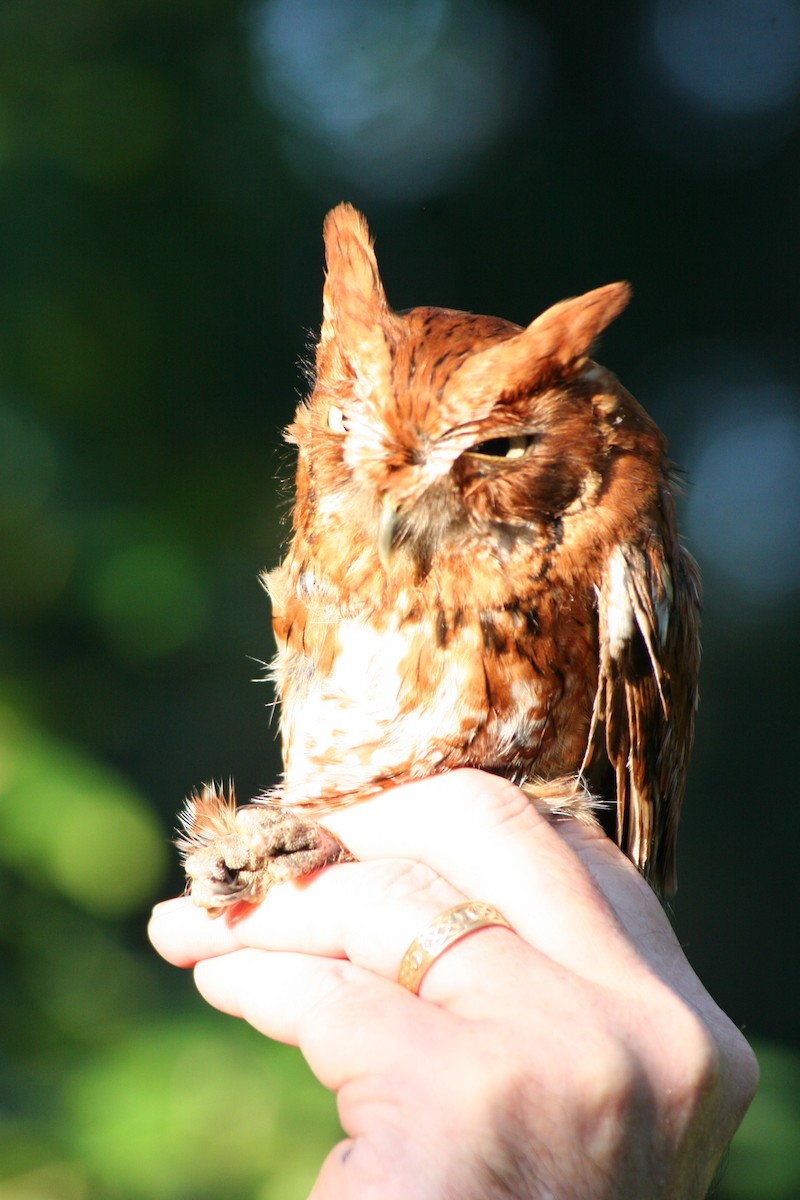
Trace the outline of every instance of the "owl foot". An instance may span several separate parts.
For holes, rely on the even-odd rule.
[[[287,809],[264,802],[237,807],[232,790],[229,797],[215,787],[206,786],[202,793],[188,800],[181,818],[185,833],[177,840],[187,878],[187,890],[195,903],[214,917],[238,903],[259,904],[273,884],[303,877],[324,866],[354,859],[348,850],[324,827]]]

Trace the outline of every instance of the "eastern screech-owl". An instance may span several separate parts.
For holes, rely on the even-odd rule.
[[[187,803],[181,847],[194,899],[215,914],[237,900],[259,901],[271,882],[350,855],[315,818],[394,783],[462,766],[482,767],[524,784],[534,802],[557,811],[590,810],[598,798],[615,806],[612,833],[633,862],[664,892],[675,886],[675,841],[696,709],[700,586],[696,565],[679,544],[665,439],[649,416],[613,375],[588,357],[592,341],[628,304],[629,286],[617,282],[553,306],[524,329],[500,319],[427,306],[396,314],[387,304],[365,220],[344,203],[325,219],[326,278],[314,390],[287,433],[299,452],[292,540],[283,564],[264,578],[272,600],[284,765],[283,784],[243,809],[211,787]]]

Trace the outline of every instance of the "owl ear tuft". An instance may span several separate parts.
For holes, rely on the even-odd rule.
[[[320,339],[320,352],[333,342],[345,360],[358,360],[365,348],[372,340],[388,307],[366,219],[349,204],[343,202],[330,211],[325,218],[323,231],[326,261],[326,276],[323,294],[323,321]]]
[[[631,296],[631,286],[623,281],[601,287],[577,297],[560,302],[545,311],[526,328],[518,340],[519,350],[533,358],[563,369],[579,364],[588,356],[593,340],[626,308]]]
[[[540,387],[577,371],[587,359],[592,342],[625,307],[630,299],[631,289],[627,283],[613,283],[574,298],[555,304],[517,334],[472,356],[456,377],[461,397],[471,395],[476,418],[481,412],[481,401],[492,404],[499,393]]]

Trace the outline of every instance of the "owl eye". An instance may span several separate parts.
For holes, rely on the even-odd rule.
[[[472,455],[489,458],[503,458],[511,460],[523,457],[529,447],[535,440],[535,435],[528,434],[523,435],[500,437],[494,438],[481,442],[470,448],[468,453]]]
[[[343,413],[341,409],[332,404],[328,411],[327,422],[328,426],[333,432],[340,433],[346,432],[346,426]]]

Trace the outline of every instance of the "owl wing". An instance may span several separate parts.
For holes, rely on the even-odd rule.
[[[608,559],[597,591],[599,662],[598,684],[582,772],[589,786],[603,795],[616,794],[617,841],[626,853],[659,890],[669,894],[675,890],[676,835],[693,736],[699,666],[699,619],[701,599],[700,575],[692,558],[677,545],[670,555],[660,534],[653,531],[643,543],[617,545]]]

